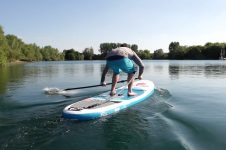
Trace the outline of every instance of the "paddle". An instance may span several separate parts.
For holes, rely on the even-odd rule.
[[[95,87],[104,86],[101,84],[97,84],[99,85],[94,85],[81,87],[71,88],[64,89],[64,91],[72,90],[81,89],[90,88]],[[120,81],[116,82],[118,83],[122,83],[128,81],[126,80],[122,80]],[[110,85],[113,83],[106,83],[106,85]]]
[[[65,91],[74,90],[81,89],[90,88],[94,87],[103,86],[102,84],[98,84],[98,85],[85,86],[81,87],[69,88],[61,90],[62,89],[54,88],[48,88],[48,87],[43,89],[46,94],[50,94],[50,95],[63,93]],[[120,81],[116,82],[118,83],[122,83],[128,81],[126,80],[122,80]],[[113,83],[111,83],[106,83],[106,85],[109,85]],[[137,79],[139,78],[134,78]]]

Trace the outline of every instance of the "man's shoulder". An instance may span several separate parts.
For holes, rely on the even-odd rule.
[[[126,47],[118,47],[118,49],[123,50],[129,50],[129,51],[133,49]],[[116,47],[116,49],[117,49],[117,48]]]

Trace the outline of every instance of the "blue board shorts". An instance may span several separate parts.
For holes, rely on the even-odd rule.
[[[135,70],[135,68],[133,62],[129,58],[125,57],[117,60],[107,60],[107,65],[109,68],[113,70],[114,74],[118,74],[122,71],[129,74],[137,72]]]

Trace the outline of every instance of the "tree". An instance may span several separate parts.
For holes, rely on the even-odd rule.
[[[203,59],[204,58],[202,54],[202,52],[204,48],[201,46],[191,46],[189,47],[188,47],[186,55],[185,53],[185,58],[188,59]]]
[[[33,59],[36,61],[40,61],[43,60],[43,57],[41,53],[41,48],[35,44],[30,45],[32,46],[32,50],[34,51],[34,55]]]
[[[34,61],[35,59],[35,54],[33,50],[32,44],[26,44],[22,47],[22,51],[23,55],[22,60],[27,61]]]
[[[5,64],[5,63],[17,60],[33,61],[48,60],[62,60],[64,56],[62,53],[59,53],[58,49],[54,48],[50,46],[46,46],[42,48],[41,48],[35,44],[27,44],[25,43],[15,35],[8,35],[4,36],[4,33],[2,28],[0,25],[0,65]],[[79,59],[82,59],[80,56]]]
[[[157,49],[159,50],[155,50],[153,55],[153,59],[164,59],[165,57],[165,55],[162,49]]]
[[[63,51],[65,58],[65,60],[75,60],[74,53],[74,49],[68,49],[70,50],[65,50]]]
[[[22,47],[24,46],[24,42],[20,39],[14,35],[6,35],[6,37],[10,50],[9,48],[8,59],[10,61],[20,60],[22,55]]]
[[[74,52],[75,58],[75,60],[84,60],[84,55],[81,53],[77,51]]]
[[[121,46],[121,45],[125,45],[123,46],[130,48],[137,53],[138,53],[138,45],[134,44],[131,45],[126,43],[102,43],[101,45],[100,43],[100,47],[99,51],[101,54],[101,59],[105,59],[104,58],[107,54],[109,52],[113,49],[114,49]]]
[[[60,60],[61,57],[58,51],[58,49],[54,48],[53,48],[50,46],[46,46],[41,49],[41,53],[43,58],[43,60],[47,61],[51,61]]]
[[[92,60],[94,53],[93,48],[91,47],[89,48],[85,48],[83,52],[84,58],[86,60]]]
[[[7,63],[7,51],[9,51],[9,46],[8,46],[6,38],[5,38],[3,30],[1,26],[0,27],[0,65],[3,65]]]
[[[186,46],[180,46],[179,42],[171,42],[169,46],[169,52],[168,56],[169,54],[169,59],[184,59],[185,54],[187,49]]]
[[[169,45],[169,58],[171,59],[175,59],[176,58],[176,54],[178,49],[180,45],[179,42],[171,42]]]
[[[93,60],[103,60],[104,58],[100,55],[102,54],[94,54],[93,56]]]
[[[151,59],[152,57],[152,55],[149,50],[139,50],[137,54],[138,54],[138,56],[142,59]]]
[[[113,49],[117,48],[118,46],[118,44],[114,43],[103,43],[99,45],[101,46],[100,47],[99,51],[104,58],[107,54],[109,52]]]
[[[225,43],[213,43],[207,42],[209,43],[206,43],[202,52],[202,53],[206,58],[207,59],[219,59],[221,51],[221,49],[224,49],[225,47]]]
[[[7,60],[7,57],[3,49],[2,48],[1,44],[0,46],[0,66],[6,64]]]
[[[65,50],[63,51],[65,58],[63,59],[68,60],[83,60],[84,59],[84,55],[83,54],[78,52],[73,49],[68,49],[70,50]]]
[[[138,51],[138,45],[134,44],[132,44],[131,47],[132,50],[137,53]]]

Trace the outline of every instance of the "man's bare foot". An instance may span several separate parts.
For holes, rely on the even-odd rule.
[[[136,96],[137,94],[133,92],[128,92],[128,96]]]
[[[116,92],[115,91],[111,91],[110,94],[110,96],[112,96],[116,95]]]

